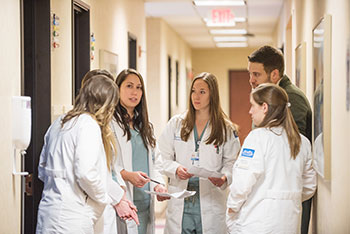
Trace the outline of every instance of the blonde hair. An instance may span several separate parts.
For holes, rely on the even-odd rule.
[[[119,99],[119,93],[118,88],[115,84],[111,79],[104,75],[98,74],[100,75],[95,75],[85,81],[78,94],[76,98],[74,106],[72,110],[68,112],[66,116],[62,120],[61,124],[63,128],[63,125],[67,122],[73,118],[80,115],[85,113],[90,115],[98,124],[100,126],[102,138],[106,155],[107,166],[110,171],[114,159],[113,155],[116,155],[116,143],[115,138],[110,128],[109,124],[113,116],[114,109]]]
[[[285,130],[287,135],[291,153],[291,158],[295,159],[300,151],[301,139],[298,128],[295,122],[289,107],[288,96],[284,90],[278,86],[274,84],[269,84],[261,84],[256,88],[252,91],[251,95],[255,102],[261,106],[265,102],[268,106],[268,110],[263,120],[258,127],[272,128],[273,127],[282,126]]]
[[[189,98],[188,105],[188,110],[185,118],[183,121],[181,131],[181,140],[187,141],[192,130],[193,130],[195,123],[195,109],[191,100],[193,86],[196,81],[200,79],[206,82],[209,88],[210,96],[209,112],[210,116],[210,122],[212,130],[206,144],[210,144],[221,145],[227,141],[227,135],[232,133],[238,130],[238,126],[230,121],[226,115],[223,111],[220,104],[219,91],[217,80],[215,76],[211,73],[203,72],[195,77],[191,85]]]

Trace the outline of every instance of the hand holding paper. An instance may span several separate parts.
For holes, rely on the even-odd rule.
[[[172,197],[178,199],[182,199],[187,197],[192,196],[197,192],[195,191],[190,191],[184,190],[180,192],[170,193],[163,193],[152,191],[145,190],[146,193],[150,194],[157,195],[165,197]]]
[[[218,178],[220,178],[225,175],[216,171],[211,171],[207,169],[201,167],[195,166],[191,166],[188,170],[189,173],[194,174],[194,176],[205,178],[213,177]]]

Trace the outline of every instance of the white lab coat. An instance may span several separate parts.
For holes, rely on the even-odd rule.
[[[300,225],[301,205],[302,201],[311,198],[315,191],[316,187],[316,175],[311,165],[312,159],[310,143],[305,137],[301,135],[302,142],[301,143],[300,152],[295,160],[291,158],[290,149],[286,133],[282,127],[270,128],[259,128],[252,131],[246,138],[241,151],[233,169],[233,181],[230,187],[230,192],[227,204],[235,213],[227,213],[227,222],[229,233],[239,234],[264,233],[274,234],[287,233],[300,233]]]
[[[40,157],[39,168],[38,166],[39,177],[44,183],[44,188],[39,206],[38,215],[38,220],[36,233],[42,233],[46,234],[51,233],[94,233],[94,225],[101,216],[106,204],[118,204],[124,193],[122,189],[117,183],[113,182],[112,178],[107,168],[104,148],[101,136],[101,131],[99,126],[95,120],[88,114],[83,114],[65,123],[64,127],[61,129],[61,121],[62,117],[58,118],[50,127],[45,135],[44,144]]]
[[[219,188],[213,185],[208,179],[200,178],[199,182],[200,188],[200,196],[201,218],[203,234],[219,234],[226,233],[225,215],[226,207],[226,201],[228,192],[226,188],[232,182],[232,167],[240,148],[240,143],[238,137],[233,133],[233,129],[228,130],[228,134],[227,141],[217,149],[215,145],[205,143],[210,135],[212,126],[209,122],[199,146],[199,165],[209,170],[220,172],[226,175],[228,181]],[[170,120],[158,141],[159,151],[162,157],[164,174],[169,177],[169,184],[168,191],[172,193],[181,191],[187,188],[188,180],[180,180],[176,174],[176,170],[180,165],[188,169],[192,165],[191,160],[191,156],[195,151],[194,134],[192,130],[187,142],[181,140],[180,132],[185,114],[175,116]],[[169,199],[166,217],[165,233],[170,234],[181,233],[182,227],[182,220],[184,205],[184,199]]]
[[[122,129],[114,119],[111,123],[112,129],[116,137],[118,142],[117,159],[117,168],[118,172],[119,172],[125,169],[127,171],[133,171],[132,162],[132,145],[130,140],[127,140],[127,134],[124,135],[124,133]],[[148,148],[148,153],[149,177],[152,179],[164,184],[164,180],[162,176],[159,171],[161,164],[158,163],[155,157],[154,150],[150,145]],[[150,209],[150,222],[148,225],[147,234],[154,234],[154,219],[155,221],[154,212],[154,200],[155,196],[151,196]],[[138,227],[132,219],[131,221],[126,221],[128,229],[128,234],[138,234]],[[127,190],[126,189],[127,198],[131,201],[133,201],[133,185],[129,182],[125,182]],[[152,192],[157,184],[150,182],[150,189]]]

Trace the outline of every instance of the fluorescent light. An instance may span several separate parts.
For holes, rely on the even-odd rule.
[[[324,37],[322,36],[315,36],[313,38],[315,43],[316,42],[323,42],[324,41]]]
[[[207,27],[233,27],[237,24],[236,23],[246,22],[246,18],[242,17],[235,17],[233,22],[229,23],[220,23],[222,24],[216,23],[212,23],[208,18],[204,17],[203,19],[206,24]]]
[[[215,37],[213,38],[215,42],[243,42],[247,41],[247,38],[243,36],[239,37],[235,36],[237,37]]]
[[[234,20],[236,22],[246,22],[246,18],[244,17],[235,17]]]
[[[212,29],[214,30],[210,30],[210,34],[247,34],[247,30],[243,29]]]
[[[235,21],[233,21],[229,23],[214,23],[210,21],[206,21],[206,26],[209,27],[234,27],[235,25]]]
[[[217,48],[218,47],[222,47],[220,48],[225,47],[246,47],[249,45],[245,42],[228,42],[224,43],[216,43]]]
[[[319,48],[323,47],[322,46],[322,43],[318,42],[315,42],[313,43],[314,47]]]
[[[245,5],[245,1],[244,0],[240,0],[230,1],[229,0],[225,1],[212,1],[206,0],[208,1],[201,0],[203,1],[193,1],[194,5],[199,6],[243,6]]]
[[[315,29],[314,32],[314,34],[320,34],[318,35],[324,34],[324,29]]]

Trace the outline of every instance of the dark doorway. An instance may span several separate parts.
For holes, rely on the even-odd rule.
[[[73,88],[72,103],[74,103],[74,99],[78,93],[80,89],[83,76],[90,70],[90,17],[89,6],[83,2],[78,0],[73,1],[72,11],[73,15],[72,19],[73,19],[72,25],[73,31],[72,35],[73,47],[73,83]]]
[[[176,96],[175,98],[176,102],[176,106],[178,106],[179,98],[179,63],[180,62],[176,61],[176,65],[175,66],[176,70],[175,71],[176,73],[175,88],[176,86],[175,90],[176,94],[175,92]]]
[[[236,71],[231,70],[229,73],[229,81],[230,119],[235,123],[239,125],[239,138],[242,145],[244,140],[251,130],[252,124],[251,118],[249,114],[250,104],[250,97],[251,87],[249,83],[249,75],[246,70]]]
[[[128,45],[129,63],[129,68],[137,69],[137,38],[133,35],[130,33],[128,33]]]
[[[172,116],[171,106],[172,104],[172,100],[171,96],[172,98],[171,86],[172,80],[171,75],[172,77],[171,61],[171,57],[169,55],[168,57],[168,118],[170,119]]]
[[[25,191],[22,195],[22,219],[21,232],[28,234],[35,233],[37,219],[38,205],[40,201],[43,187],[43,183],[38,178],[38,172],[37,170],[40,154],[44,139],[44,135],[51,122],[51,95],[50,44],[50,0],[21,0],[21,24],[22,32],[21,36],[22,44],[22,75],[23,85],[22,89],[25,96],[30,96],[32,101],[32,129],[31,142],[27,150],[27,154],[24,158],[24,170],[31,173],[23,179]]]

